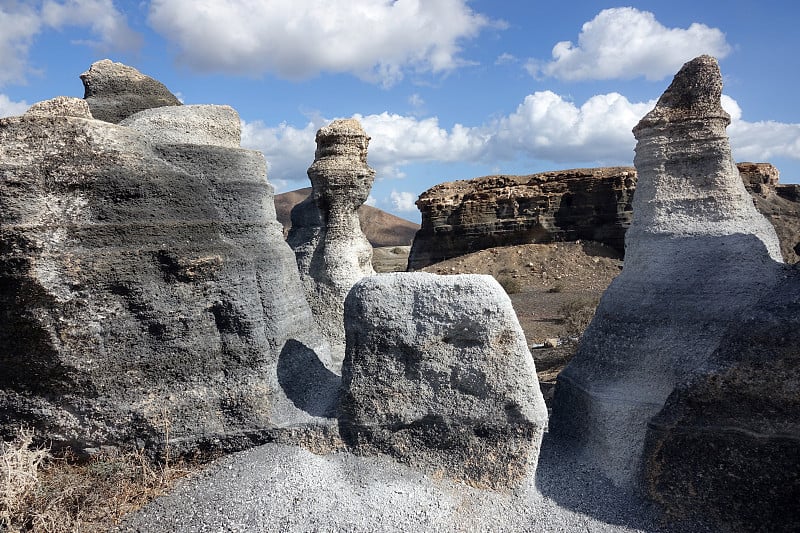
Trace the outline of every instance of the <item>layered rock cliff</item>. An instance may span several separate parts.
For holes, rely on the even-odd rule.
[[[621,251],[624,247],[624,234],[631,217],[631,202],[635,185],[635,171],[630,166],[548,172],[526,176],[492,176],[437,185],[421,195],[416,203],[422,214],[422,225],[414,240],[408,264],[409,270],[418,269],[439,261],[496,246],[584,239],[602,242]]]
[[[237,448],[265,440],[270,432],[295,424],[318,423],[330,414],[339,381],[327,366],[327,346],[316,328],[301,285],[294,258],[276,221],[263,154],[238,147],[240,118],[231,108],[216,106],[161,107],[125,119],[126,127],[90,118],[86,102],[60,99],[34,106],[29,114],[0,120],[0,306],[0,432],[7,435],[26,424],[55,447],[96,448],[102,445],[136,444],[156,448],[164,444],[164,428],[170,426],[171,449],[180,451],[201,446]]]
[[[422,226],[415,236],[408,264],[410,271],[447,259],[497,246],[580,240],[595,240],[624,253],[624,237],[633,216],[633,201],[637,180],[636,170],[631,167],[616,167],[555,171],[527,176],[492,176],[440,184],[423,193],[417,201],[422,217]],[[767,163],[739,163],[738,170],[758,209],[775,227],[780,239],[783,257],[787,262],[794,263],[800,259],[800,186],[779,184],[779,170]]]

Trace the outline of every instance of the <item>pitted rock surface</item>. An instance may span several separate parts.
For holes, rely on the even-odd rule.
[[[342,371],[342,396],[339,419],[341,436],[358,454],[385,453],[406,463],[480,486],[499,487],[513,486],[535,470],[542,436],[547,423],[547,412],[537,379],[534,362],[508,297],[492,276],[474,275],[441,276],[424,273],[394,273],[368,277],[355,284],[345,304],[347,352]]]
[[[88,103],[93,117],[99,120],[115,123],[143,110],[165,106],[181,106],[181,102],[160,82],[143,74],[135,68],[105,59],[93,63],[88,70],[80,75],[85,89],[84,97]]]
[[[261,153],[227,146],[194,145],[192,133],[172,144],[153,144],[160,137],[94,119],[33,114],[0,120],[0,201],[4,206],[0,228],[0,373],[0,429],[5,436],[27,424],[56,447],[96,448],[102,445],[137,444],[156,449],[163,444],[164,428],[170,426],[171,448],[178,452],[205,446],[233,449],[264,441],[270,432],[300,424],[325,424],[336,398],[339,378],[329,370],[325,341],[317,331],[304,295],[291,249],[285,244],[275,213]]]
[[[781,267],[778,239],[772,226],[756,211],[733,162],[725,129],[730,119],[720,106],[721,76],[715,59],[704,55],[686,64],[657,104],[633,130],[638,141],[635,162],[639,177],[634,203],[634,220],[626,235],[626,256],[623,271],[609,286],[575,356],[558,378],[551,426],[553,431],[573,439],[589,460],[597,464],[611,480],[622,485],[635,485],[642,474],[643,443],[649,420],[660,411],[673,389],[706,363],[725,335],[775,284]]]
[[[348,119],[335,121],[317,131],[315,160],[307,172],[313,188],[311,195],[291,210],[292,227],[286,239],[295,253],[302,281],[317,324],[331,344],[332,358],[339,366],[344,357],[345,341],[343,320],[345,299],[352,286],[360,279],[375,273],[371,265],[372,247],[362,232],[357,210],[367,200],[376,172],[367,165],[367,150],[369,138],[357,120]]]

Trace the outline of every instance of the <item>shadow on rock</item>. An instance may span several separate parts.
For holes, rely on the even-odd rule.
[[[289,339],[284,346],[279,357],[277,369],[278,381],[284,392],[296,407],[313,416],[331,418],[335,416],[338,393],[341,377],[326,368],[312,349],[297,340]]]

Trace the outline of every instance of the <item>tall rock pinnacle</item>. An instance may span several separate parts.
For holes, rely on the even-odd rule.
[[[312,311],[322,332],[328,337],[332,348],[332,359],[340,364],[344,356],[344,300],[352,286],[363,277],[374,274],[371,262],[372,248],[361,230],[357,210],[367,199],[374,180],[375,171],[367,165],[367,150],[369,138],[357,120],[349,119],[335,121],[317,131],[315,160],[307,172],[313,188],[311,195],[292,210],[292,228],[287,239],[294,251]]]
[[[730,120],[720,105],[722,78],[715,58],[703,55],[684,65],[652,111],[633,129],[637,140],[635,163],[639,179],[633,202],[633,222],[627,233],[625,268],[604,294],[593,321],[585,333],[576,356],[559,377],[551,426],[555,432],[570,435],[589,459],[615,483],[634,486],[641,477],[643,442],[649,421],[659,411],[674,388],[707,361],[731,325],[776,283],[781,254],[775,230],[755,209],[734,164],[725,128]]]

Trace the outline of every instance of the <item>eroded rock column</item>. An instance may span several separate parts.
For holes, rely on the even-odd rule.
[[[367,200],[376,172],[367,165],[367,150],[369,139],[358,120],[335,120],[318,131],[316,137],[317,146],[314,162],[307,172],[312,185],[312,194],[292,210],[292,228],[286,240],[294,250],[303,283],[317,324],[332,346],[332,359],[340,364],[344,356],[345,343],[343,319],[345,298],[353,285],[362,278],[375,273],[371,264],[372,248],[361,230],[357,209]]]
[[[573,438],[584,455],[612,480],[621,485],[636,484],[641,474],[643,443],[648,424],[678,384],[707,362],[730,326],[776,283],[781,257],[775,230],[755,209],[733,161],[725,129],[731,120],[720,104],[722,80],[716,60],[706,55],[685,64],[651,112],[633,129],[637,140],[635,163],[639,178],[633,205],[633,222],[626,235],[626,257],[623,272],[614,280],[602,298],[597,313],[583,337],[578,353],[559,377],[554,400],[553,431]]]

